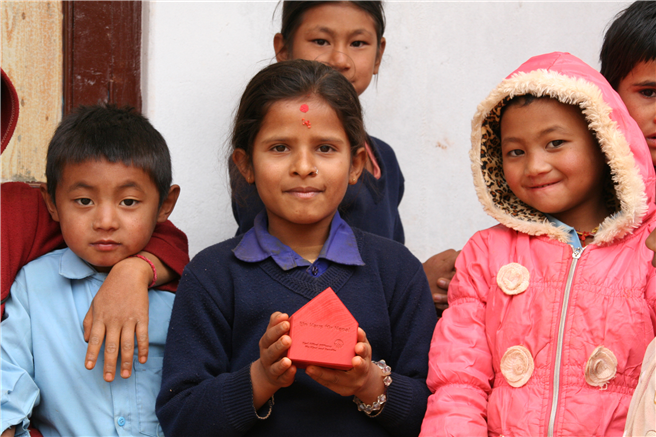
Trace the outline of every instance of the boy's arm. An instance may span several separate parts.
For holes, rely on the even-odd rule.
[[[441,317],[442,312],[448,307],[447,293],[449,284],[455,273],[455,263],[457,256],[460,252],[453,249],[449,249],[431,257],[422,264],[428,280],[432,295],[434,304],[438,312],[438,317]]]
[[[149,242],[143,250],[153,255],[160,262],[167,267],[166,273],[168,277],[163,276],[160,278],[160,269],[157,270],[158,279],[156,283],[158,289],[175,292],[177,288],[177,282],[189,260],[188,240],[184,233],[168,221],[157,225]]]
[[[104,368],[105,381],[113,381],[115,374],[119,351],[121,351],[121,377],[126,378],[131,376],[135,334],[137,341],[139,361],[144,364],[148,357],[148,287],[153,281],[153,270],[149,263],[140,258],[130,257],[116,264],[112,269],[95,297],[83,323],[85,336],[88,346],[84,367],[91,370],[95,365],[104,339],[105,343]],[[157,273],[156,286],[174,281],[168,290],[176,291],[177,280],[189,259],[186,235],[168,221],[157,226],[151,239],[141,255],[149,259],[153,264]],[[157,287],[163,290],[167,287]]]
[[[31,324],[29,309],[29,302],[27,298],[24,275],[21,271],[17,277],[15,282],[11,289],[12,298],[7,301],[6,305],[7,317],[0,325],[1,339],[0,343],[1,351],[2,409],[0,429],[4,432],[13,425],[13,431],[17,436],[29,435],[28,427],[33,408],[39,403],[40,397],[39,389],[34,381],[34,373]]]

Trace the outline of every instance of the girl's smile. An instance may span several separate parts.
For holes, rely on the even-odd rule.
[[[311,187],[297,187],[286,191],[287,193],[298,197],[302,199],[309,199],[321,193],[323,191],[319,189]]]
[[[536,190],[549,188],[555,186],[558,182],[556,181],[554,182],[544,182],[536,183],[532,185],[529,185],[528,188],[531,189]]]
[[[271,105],[254,140],[250,163],[241,149],[235,151],[234,159],[247,181],[255,184],[259,195],[266,208],[270,233],[285,243],[287,235],[299,235],[300,231],[327,235],[331,221],[350,183],[355,183],[361,172],[364,161],[364,149],[360,149],[352,158],[351,146],[340,120],[334,110],[322,100],[313,96],[296,99],[277,101]],[[310,127],[303,121],[311,121]]]

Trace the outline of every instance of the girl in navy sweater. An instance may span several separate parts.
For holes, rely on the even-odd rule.
[[[282,30],[274,36],[274,46],[277,61],[297,59],[317,60],[331,66],[348,78],[359,96],[365,92],[380,66],[386,43],[384,38],[385,20],[381,1],[344,2],[286,1],[282,3]],[[374,137],[368,137],[365,143],[365,167],[356,183],[350,185],[339,208],[340,215],[350,225],[372,233],[404,243],[405,238],[398,207],[404,194],[404,178],[393,149],[386,143]],[[239,226],[237,234],[244,233],[253,226],[255,217],[264,207],[255,189],[246,185],[238,185],[234,191],[233,213]]]
[[[356,184],[366,162],[365,133],[357,91],[343,75],[318,62],[297,60],[282,62],[266,67],[251,80],[239,104],[232,136],[234,175],[255,186],[265,207],[247,233],[204,250],[188,265],[180,282],[167,339],[162,388],[158,400],[157,412],[166,435],[368,435],[418,435],[429,392],[425,383],[429,345],[436,318],[422,265],[402,244],[349,227],[337,211],[349,185]],[[360,325],[350,371],[311,366],[299,371],[286,354],[291,345],[289,316],[330,286]]]
[[[386,46],[385,31],[386,23],[382,1],[355,1],[345,2],[323,1],[283,1],[282,6],[282,23],[280,32],[275,35],[273,43],[277,61],[296,59],[316,60],[331,66],[344,75],[353,85],[358,95],[362,95],[378,72]],[[365,167],[356,183],[349,186],[338,209],[342,217],[349,225],[405,244],[404,230],[398,208],[404,193],[404,178],[394,151],[387,143],[375,137],[367,136]],[[436,306],[440,311],[446,308],[448,283],[455,272],[454,265],[457,252],[450,249],[433,256],[424,263]],[[255,216],[265,208],[254,187],[241,183],[242,178],[232,178],[233,196],[233,213],[238,225],[237,235],[245,232],[253,226]]]

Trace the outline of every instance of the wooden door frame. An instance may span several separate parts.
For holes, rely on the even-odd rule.
[[[64,114],[68,114],[72,109],[81,104],[96,104],[102,102],[133,106],[140,112],[142,107],[141,84],[141,69],[142,5],[140,1],[69,1],[62,1],[63,13],[63,44],[64,58],[63,63],[64,73],[63,88]]]

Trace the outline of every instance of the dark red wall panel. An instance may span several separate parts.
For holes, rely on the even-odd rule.
[[[64,113],[68,113],[75,107],[81,104],[95,104],[101,102],[115,103],[119,105],[131,105],[141,111],[141,86],[140,82],[141,66],[141,20],[142,6],[140,1],[64,1]]]

